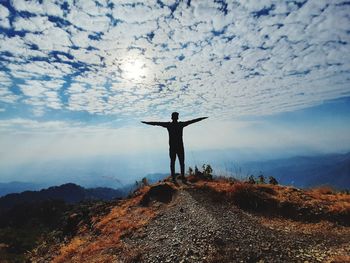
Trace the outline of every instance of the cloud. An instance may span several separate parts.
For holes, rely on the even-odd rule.
[[[37,121],[30,119],[14,118],[0,121],[0,168],[11,165],[19,166],[25,163],[38,163],[49,160],[65,159],[74,160],[100,156],[121,156],[133,158],[137,155],[153,159],[159,169],[159,160],[154,156],[158,154],[166,159],[168,151],[167,133],[166,129],[152,127],[141,124],[126,125],[119,122],[86,125],[83,121]],[[204,152],[208,150],[214,154],[216,149],[225,150],[248,150],[252,155],[255,151],[268,153],[274,151],[286,154],[287,150],[306,149],[318,152],[328,152],[345,151],[349,149],[350,143],[348,129],[348,124],[341,126],[335,124],[345,120],[321,119],[299,125],[293,123],[261,121],[221,121],[211,118],[196,125],[190,126],[184,129],[184,142],[188,161],[193,157],[193,152]],[[328,129],[324,129],[324,122]],[[155,118],[159,116],[150,116]]]
[[[0,6],[0,26],[4,27],[5,28],[9,28],[10,26],[8,19],[9,13],[8,9],[5,7],[1,5]]]
[[[17,17],[13,24],[14,29],[17,31],[22,31],[22,30],[34,32],[41,32],[55,26],[50,22],[49,23],[48,17],[44,16],[36,16],[34,17],[27,18]]]
[[[168,110],[179,109],[185,114],[192,115],[200,113],[227,119],[249,115],[266,115],[305,108],[319,104],[323,101],[350,95],[349,85],[350,65],[349,3],[338,1],[246,1],[156,1],[79,1],[61,4],[49,1],[38,2],[18,0],[0,4],[0,68],[7,81],[1,83],[0,94],[1,108],[6,110],[5,104],[31,108],[34,113],[43,116],[55,111],[96,114],[124,118],[168,115]],[[128,63],[142,65],[142,74],[136,69],[129,69]]]
[[[65,121],[35,121],[30,119],[14,118],[15,119],[0,120],[0,154],[1,158],[0,167],[13,164],[22,164],[28,162],[39,162],[45,160],[53,160],[63,158],[83,158],[91,156],[110,155],[126,155],[142,152],[150,149],[155,150],[166,149],[167,137],[163,136],[165,131],[156,129],[147,134],[145,132],[146,127],[141,124],[137,127],[130,128],[124,126],[120,128],[118,123],[109,123],[94,125],[87,125],[81,122]]]

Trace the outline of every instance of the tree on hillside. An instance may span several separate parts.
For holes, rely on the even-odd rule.
[[[202,171],[199,170],[197,166],[195,166],[194,174],[192,169],[193,168],[189,169],[189,174],[192,175],[193,175],[199,179],[206,180],[212,180],[213,178],[213,174],[212,176],[213,170],[211,166],[212,165],[207,164],[203,164],[202,167]]]
[[[258,177],[259,181],[257,182],[260,184],[265,184],[265,178],[263,174],[260,174]]]
[[[254,175],[250,175],[248,179],[248,183],[252,184],[256,184],[256,179],[255,181]]]
[[[144,186],[148,186],[149,184],[148,179],[145,177],[144,177],[140,180],[142,181],[135,181],[135,189],[138,189],[143,187]]]
[[[198,175],[199,174],[199,170],[197,166],[195,166],[195,175]]]
[[[189,176],[193,175],[193,171],[192,167],[189,167],[188,171],[188,175],[191,175]]]
[[[211,180],[213,179],[213,175],[212,174],[213,170],[211,166],[209,165],[211,164],[203,164],[202,169],[203,167],[203,174],[206,180],[207,179]]]
[[[149,184],[148,179],[145,177],[143,177],[141,183],[142,181],[142,185],[144,186],[148,186]]]
[[[269,184],[276,185],[278,185],[278,181],[272,176],[269,176]]]

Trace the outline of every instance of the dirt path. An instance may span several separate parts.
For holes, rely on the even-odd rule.
[[[222,201],[216,202],[209,197],[205,191],[196,189],[186,188],[179,191],[170,205],[155,219],[151,222],[139,233],[125,239],[125,243],[141,251],[143,262],[322,262],[330,255],[334,255],[341,249],[350,251],[350,237],[344,237],[340,238],[316,234],[308,235],[297,233],[287,233],[262,226],[254,216],[244,212],[231,204]]]

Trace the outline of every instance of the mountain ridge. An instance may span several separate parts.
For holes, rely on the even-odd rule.
[[[14,181],[10,181],[12,182],[0,183],[0,197],[4,196],[8,194],[15,193],[19,193],[25,191],[37,191],[43,188],[43,187],[41,184],[29,182]]]
[[[109,200],[125,196],[125,193],[120,190],[105,187],[89,188],[85,188],[73,183],[68,183],[58,186],[54,186],[36,191],[26,191],[19,193],[14,193],[8,194],[0,198],[0,212],[5,211],[17,205],[25,203],[36,203],[45,201],[50,200],[61,200],[67,203],[73,204],[81,201],[96,200]]]
[[[286,158],[269,160],[243,163],[242,168],[246,171],[257,175],[261,173],[266,176],[273,176],[280,182],[285,185],[292,185],[304,188],[309,187],[313,187],[321,185],[327,185],[342,189],[350,188],[350,152],[343,154],[328,154],[312,156],[297,156]]]
[[[290,262],[323,261],[340,256],[347,257],[343,249],[350,245],[348,220],[350,223],[350,198],[347,194],[334,193],[327,189],[303,190],[291,187],[267,185],[255,185],[244,182],[234,181],[230,178],[219,178],[212,180],[201,180],[189,175],[188,180],[193,183],[176,185],[166,182],[143,186],[135,191],[129,198],[122,200],[106,214],[102,215],[95,214],[91,227],[80,225],[80,230],[66,242],[39,246],[31,255],[33,260],[42,260],[44,255],[40,254],[39,250],[45,251],[45,259],[56,263],[65,262],[222,262],[244,261],[255,262],[262,260],[267,262],[286,261]],[[270,223],[276,221],[276,226]]]

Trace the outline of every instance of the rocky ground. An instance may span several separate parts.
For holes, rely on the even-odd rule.
[[[218,202],[208,196],[208,192],[188,186],[180,186],[174,196],[172,202],[164,206],[158,216],[144,227],[130,236],[124,238],[123,242],[132,250],[137,251],[137,261],[146,262],[305,262],[333,262],[329,259],[339,255],[345,255],[350,256],[350,236],[343,232],[331,231],[324,232],[320,231],[314,231],[308,234],[294,231],[286,231],[263,225],[259,222],[259,216],[250,214],[236,207],[228,201],[222,201]]]

